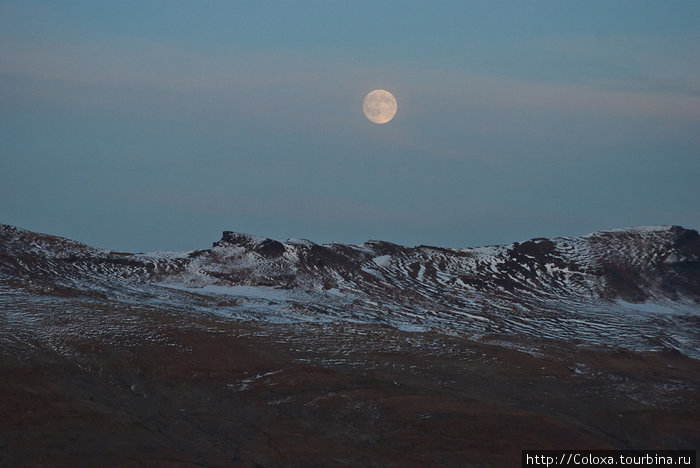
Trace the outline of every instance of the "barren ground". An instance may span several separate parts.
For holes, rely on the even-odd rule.
[[[0,464],[4,466],[444,466],[519,466],[522,448],[569,448],[694,449],[700,446],[700,362],[675,353],[642,353],[613,349],[592,349],[559,342],[518,342],[510,339],[507,348],[498,343],[502,336],[478,342],[434,332],[412,333],[381,326],[342,324],[267,324],[154,310],[73,302],[7,305],[0,313]]]

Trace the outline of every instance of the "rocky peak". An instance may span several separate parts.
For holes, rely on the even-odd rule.
[[[284,244],[273,239],[267,238],[229,231],[224,231],[221,240],[213,245],[213,247],[228,246],[238,246],[257,253],[264,257],[271,258],[281,257],[286,250]]]

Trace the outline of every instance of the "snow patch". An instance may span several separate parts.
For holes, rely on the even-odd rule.
[[[382,256],[375,257],[371,260],[379,267],[382,268],[387,267],[390,265],[391,261],[391,255],[384,255]]]
[[[424,275],[426,270],[425,265],[421,264],[420,267],[419,271],[417,275],[417,279],[419,282],[423,282],[424,280]]]
[[[679,314],[684,315],[691,312],[691,310],[685,311],[683,307],[679,307],[680,304],[672,306],[664,305],[657,303],[648,302],[642,303],[633,303],[622,300],[616,300],[617,304],[624,308],[652,314],[663,315],[677,315]]]
[[[287,299],[289,295],[288,291],[271,287],[259,286],[246,286],[242,285],[236,286],[229,286],[207,285],[199,287],[190,287],[185,285],[168,283],[160,283],[159,286],[165,287],[171,289],[181,290],[199,293],[206,293],[267,300],[274,301],[278,301]]]

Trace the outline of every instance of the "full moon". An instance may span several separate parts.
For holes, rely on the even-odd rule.
[[[397,111],[397,102],[394,96],[389,91],[378,89],[372,91],[366,95],[363,101],[363,111],[366,117],[372,122],[378,124],[383,124],[392,120]]]

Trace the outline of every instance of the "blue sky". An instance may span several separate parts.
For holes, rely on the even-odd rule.
[[[700,220],[700,4],[695,1],[369,2],[47,1],[0,1],[0,222],[77,239],[101,247],[133,251],[194,249],[208,246],[226,229],[278,238],[303,237],[319,242],[383,239],[407,245],[427,244],[457,247],[513,242],[539,236],[578,235],[601,229],[650,224],[676,224],[698,229]],[[363,95],[378,87],[392,91],[399,103],[397,118],[385,125],[371,124],[361,113]]]

